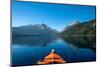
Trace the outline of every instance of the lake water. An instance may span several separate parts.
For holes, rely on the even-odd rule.
[[[60,55],[66,62],[67,63],[82,62],[91,61],[95,61],[96,59],[96,41],[95,36],[71,36],[61,37],[55,38],[47,36],[15,36],[13,37],[12,46],[12,62],[13,66],[31,65],[36,65],[37,63],[37,61],[41,60],[50,53],[52,49],[55,49],[56,53]]]

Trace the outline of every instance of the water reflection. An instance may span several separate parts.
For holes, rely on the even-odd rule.
[[[63,36],[62,39],[67,43],[69,43],[73,46],[79,48],[84,48],[93,49],[91,50],[96,51],[96,37],[94,36]]]
[[[14,41],[12,41],[14,45],[15,44],[23,45],[32,46],[46,46],[53,41],[57,39],[57,38],[46,36],[14,36],[12,40]],[[87,48],[91,49],[95,51],[96,49],[96,37],[94,36],[64,36],[60,38],[65,41],[65,42],[70,44],[75,47],[80,48]]]
[[[53,41],[59,38],[55,37],[45,36],[14,36],[12,40],[14,40],[12,42],[14,43],[12,44],[17,44],[21,46],[26,46],[24,45],[29,46],[42,46],[42,47],[46,46]],[[94,36],[63,36],[59,39],[61,39],[65,41],[65,43],[70,43],[68,44],[74,46],[75,49],[75,47],[80,48],[88,48],[94,50],[92,51],[96,51],[96,37]]]
[[[12,61],[13,66],[18,66],[33,65],[37,64],[37,60],[38,61],[42,59],[49,54],[52,49],[55,49],[57,53],[63,57],[66,62],[67,60],[67,63],[78,62],[93,61],[95,61],[96,57],[96,53],[94,52],[96,48],[95,45],[96,47],[96,42],[95,37],[83,37],[79,36],[75,37],[76,36],[70,36],[59,38],[57,38],[49,36],[15,36],[11,39],[13,40],[12,51],[12,59],[13,63]],[[74,51],[75,47],[79,48],[81,49],[75,51],[75,49]],[[71,47],[71,45],[74,46],[74,47]],[[86,49],[83,48],[88,48]]]
[[[29,46],[45,46],[51,42],[55,39],[54,37],[44,36],[14,36],[12,40],[14,40],[12,42],[13,44],[17,44],[21,46],[26,46],[24,45]]]

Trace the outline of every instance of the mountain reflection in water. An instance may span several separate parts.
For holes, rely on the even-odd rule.
[[[23,45],[30,46],[46,46],[47,45],[53,41],[59,38],[55,38],[47,36],[14,36],[12,40],[14,41],[12,41],[14,45],[15,44]],[[59,39],[61,39],[65,41],[65,42],[70,44],[78,48],[87,48],[91,49],[95,51],[96,49],[96,37],[94,36],[65,36],[64,38],[64,36]]]
[[[96,51],[95,53],[96,45],[96,41],[95,37],[91,37],[93,36],[89,37],[85,36],[86,37],[81,36],[83,37],[79,36],[75,36],[59,37],[43,36],[13,36],[12,41],[13,39],[12,44],[12,65],[14,66],[18,66],[33,65],[37,65],[37,61],[41,60],[50,53],[52,49],[56,49],[54,50],[68,63],[79,62],[94,61],[96,60]]]
[[[93,50],[96,51],[96,37],[94,36],[68,36],[64,37],[63,35],[62,39],[66,42],[69,43],[73,46],[79,48],[88,48]]]
[[[55,38],[54,37],[46,36],[14,36],[12,40],[14,40],[12,42],[14,43],[12,44],[17,44],[21,46],[46,46],[47,44],[52,42]]]

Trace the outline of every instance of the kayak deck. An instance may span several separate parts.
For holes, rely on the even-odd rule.
[[[65,63],[67,61],[64,61],[62,57],[56,53],[54,49],[52,49],[51,53],[45,57],[41,62],[41,60],[36,63],[39,64],[52,64],[61,63]]]

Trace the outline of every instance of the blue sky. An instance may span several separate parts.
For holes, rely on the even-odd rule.
[[[59,31],[64,30],[62,29],[73,22],[71,21],[77,20],[81,22],[86,21],[93,19],[97,18],[96,17],[95,13],[96,11],[95,9],[97,8],[94,6],[87,6],[77,5],[73,5],[57,4],[49,4],[45,3],[31,2],[18,2],[20,1],[15,2],[15,0],[13,0],[12,3],[12,24],[13,28],[15,25],[16,27],[19,26],[27,25],[32,24],[39,24],[43,23],[46,24],[52,28],[53,28]]]

